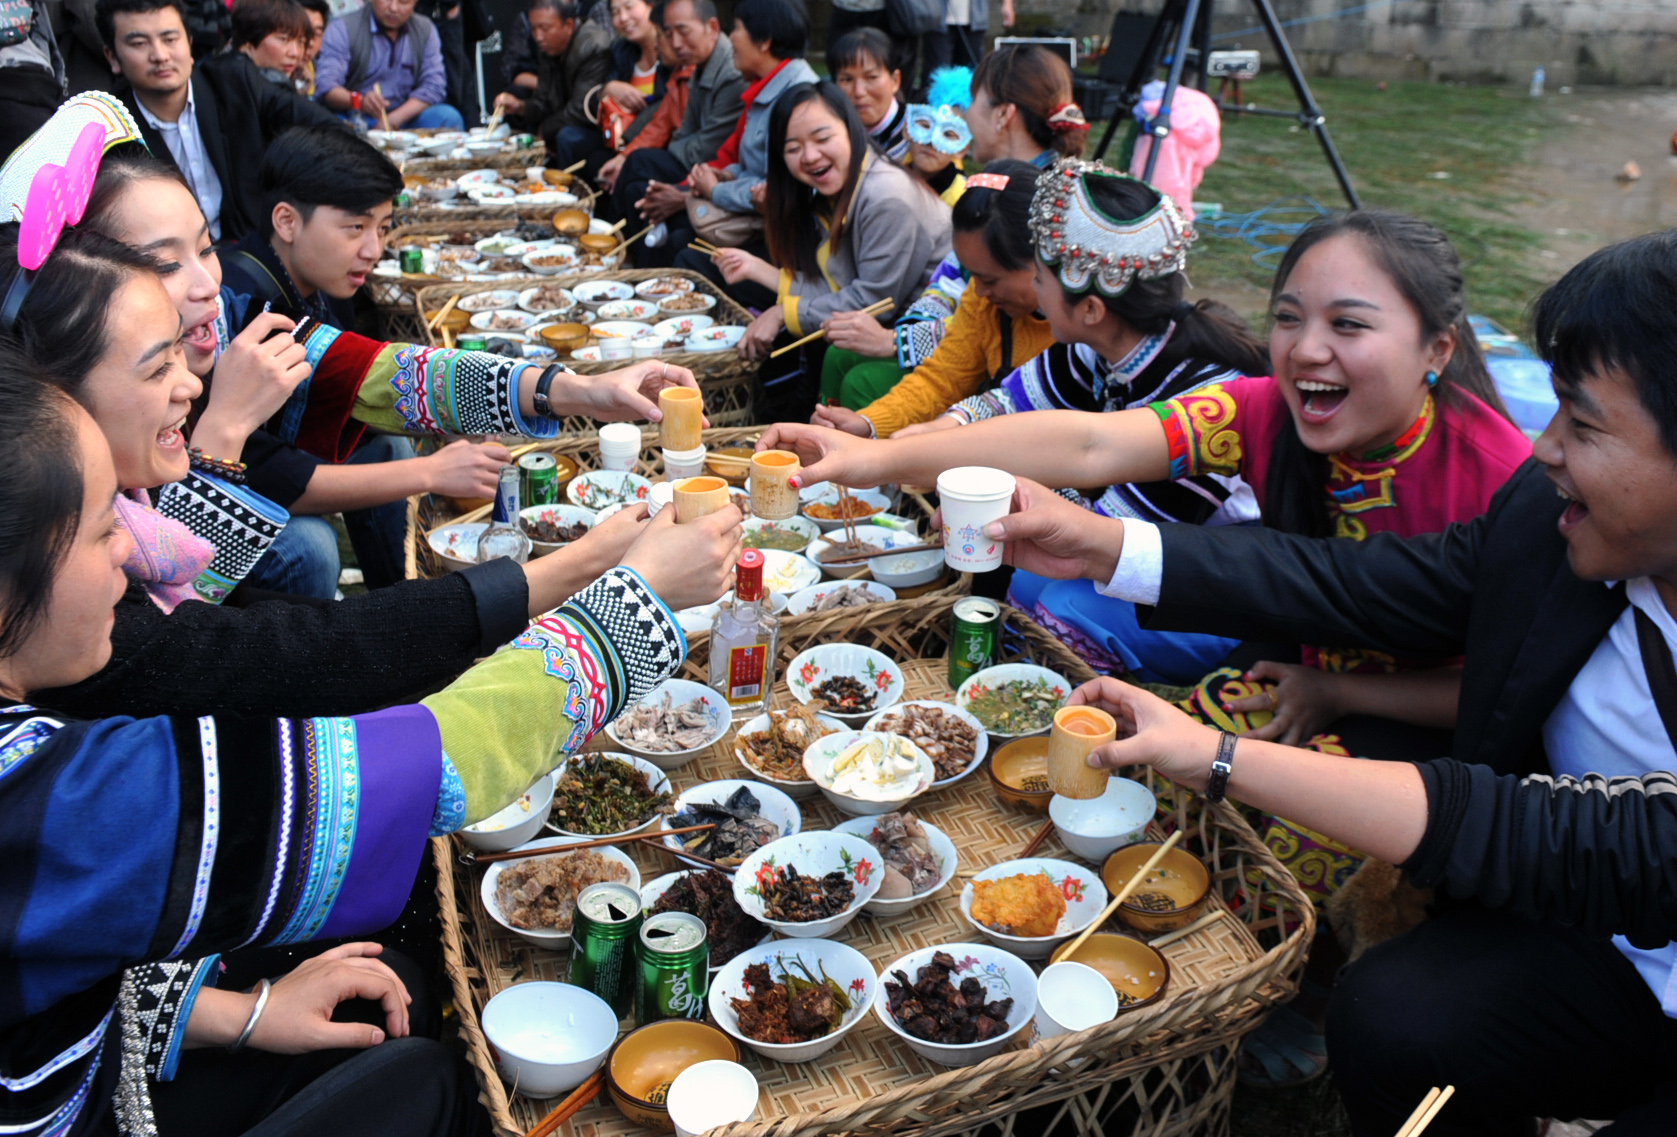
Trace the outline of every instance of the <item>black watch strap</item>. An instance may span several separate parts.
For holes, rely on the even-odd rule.
[[[1204,793],[1206,800],[1216,804],[1224,800],[1231,775],[1237,735],[1227,731],[1221,731],[1219,739],[1217,754],[1211,766]]]
[[[561,417],[554,413],[549,398],[549,390],[553,380],[556,376],[567,371],[561,364],[556,363],[546,366],[536,384],[532,398],[533,406],[537,415],[549,419],[556,419]]]

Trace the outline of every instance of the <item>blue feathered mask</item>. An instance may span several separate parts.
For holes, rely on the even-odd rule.
[[[966,149],[972,141],[970,130],[962,112],[971,102],[972,69],[964,67],[939,68],[932,74],[927,94],[928,102],[907,107],[906,131],[911,141],[921,145],[930,146],[943,154],[954,155]]]

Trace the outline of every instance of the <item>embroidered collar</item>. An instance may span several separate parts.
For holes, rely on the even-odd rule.
[[[1354,463],[1386,463],[1397,464],[1412,456],[1426,441],[1436,420],[1436,403],[1430,391],[1425,397],[1421,410],[1415,421],[1396,439],[1391,443],[1367,452],[1359,458],[1351,455],[1341,455],[1346,461]]]
[[[1147,368],[1160,354],[1174,332],[1176,324],[1173,320],[1163,332],[1144,338],[1119,361],[1101,360],[1102,367],[1096,371],[1094,395],[1097,401],[1104,403],[1107,391],[1112,388],[1127,388],[1141,372]]]

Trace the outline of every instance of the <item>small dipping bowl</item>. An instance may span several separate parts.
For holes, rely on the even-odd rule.
[[[628,1120],[666,1134],[676,1131],[667,1108],[667,1096],[672,1083],[682,1072],[701,1062],[716,1060],[738,1062],[742,1054],[737,1044],[721,1029],[703,1022],[673,1018],[648,1024],[626,1035],[612,1051],[607,1064],[607,1090],[614,1104]]]
[[[1168,986],[1170,971],[1168,962],[1160,951],[1132,936],[1109,933],[1097,933],[1089,937],[1074,953],[1056,952],[1053,963],[1070,961],[1083,964],[1099,972],[1119,995],[1118,1016],[1161,999]]]
[[[503,1079],[520,1094],[535,1098],[550,1098],[579,1087],[600,1067],[617,1036],[618,1016],[602,998],[581,987],[559,982],[527,982],[513,985],[494,996],[483,1009],[482,1026],[497,1057],[497,1068]]]
[[[1102,794],[1092,799],[1078,799],[1056,794],[1050,799],[1049,812],[1061,842],[1072,854],[1097,865],[1118,849],[1141,839],[1156,810],[1156,801],[1152,792],[1139,782],[1120,776],[1109,777]]]
[[[1118,916],[1122,923],[1147,935],[1154,935],[1179,929],[1199,918],[1206,910],[1210,888],[1210,873],[1198,858],[1180,848],[1172,848],[1143,883],[1119,909]],[[1159,848],[1159,843],[1148,842],[1128,845],[1112,853],[1101,868],[1102,881],[1114,896]],[[1136,901],[1138,896],[1165,896],[1171,902],[1171,907],[1149,907]]]
[[[1002,800],[1038,813],[1048,810],[1055,795],[1047,788],[1046,765],[1049,739],[1044,736],[1031,736],[1009,743],[993,753],[985,769],[993,787]],[[1041,788],[1027,788],[1026,780],[1031,780]]]
[[[547,169],[542,172],[542,178],[547,184],[561,188],[568,187],[574,179],[574,175],[559,169]]]
[[[602,255],[612,252],[620,242],[616,234],[598,234],[585,232],[578,237],[578,245],[584,251]]]
[[[556,212],[551,219],[554,230],[563,236],[574,237],[587,233],[591,219],[585,211],[578,209],[564,209]]]
[[[540,329],[540,334],[544,342],[563,357],[570,352],[587,344],[589,337],[589,330],[586,325],[571,323],[548,324]]]

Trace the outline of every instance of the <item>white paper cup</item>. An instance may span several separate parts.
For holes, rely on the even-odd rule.
[[[603,338],[599,342],[601,360],[615,360],[628,359],[633,356],[633,340],[626,337]]]
[[[526,168],[524,172],[527,181],[535,183],[543,183],[545,186],[545,167],[539,166],[532,166]]]
[[[1029,1041],[1031,1045],[1064,1034],[1089,1028],[1114,1019],[1118,1010],[1117,995],[1105,977],[1087,965],[1065,960],[1045,968],[1038,979],[1038,1000]]]
[[[676,451],[668,449],[662,449],[666,479],[672,483],[685,478],[701,476],[705,473],[704,467],[707,449],[704,444],[690,450]]]
[[[639,428],[629,423],[610,423],[600,426],[598,433],[598,442],[602,470],[633,471],[637,469],[641,447],[641,434]]]
[[[936,479],[942,514],[942,532],[945,562],[950,567],[961,572],[985,572],[1001,567],[1004,543],[984,535],[985,526],[1009,514],[1016,483],[1014,477],[1004,471],[987,467],[970,466],[947,469]]]
[[[658,357],[662,352],[664,345],[664,340],[651,337],[638,337],[632,341],[632,352],[634,359]]]
[[[709,1060],[690,1066],[675,1078],[667,1092],[666,1107],[678,1137],[695,1137],[719,1126],[754,1120],[758,1103],[758,1083],[753,1074],[741,1064],[725,1060]]]
[[[656,515],[661,508],[673,504],[673,485],[667,481],[654,484],[649,493],[647,501],[649,512],[649,518]]]

